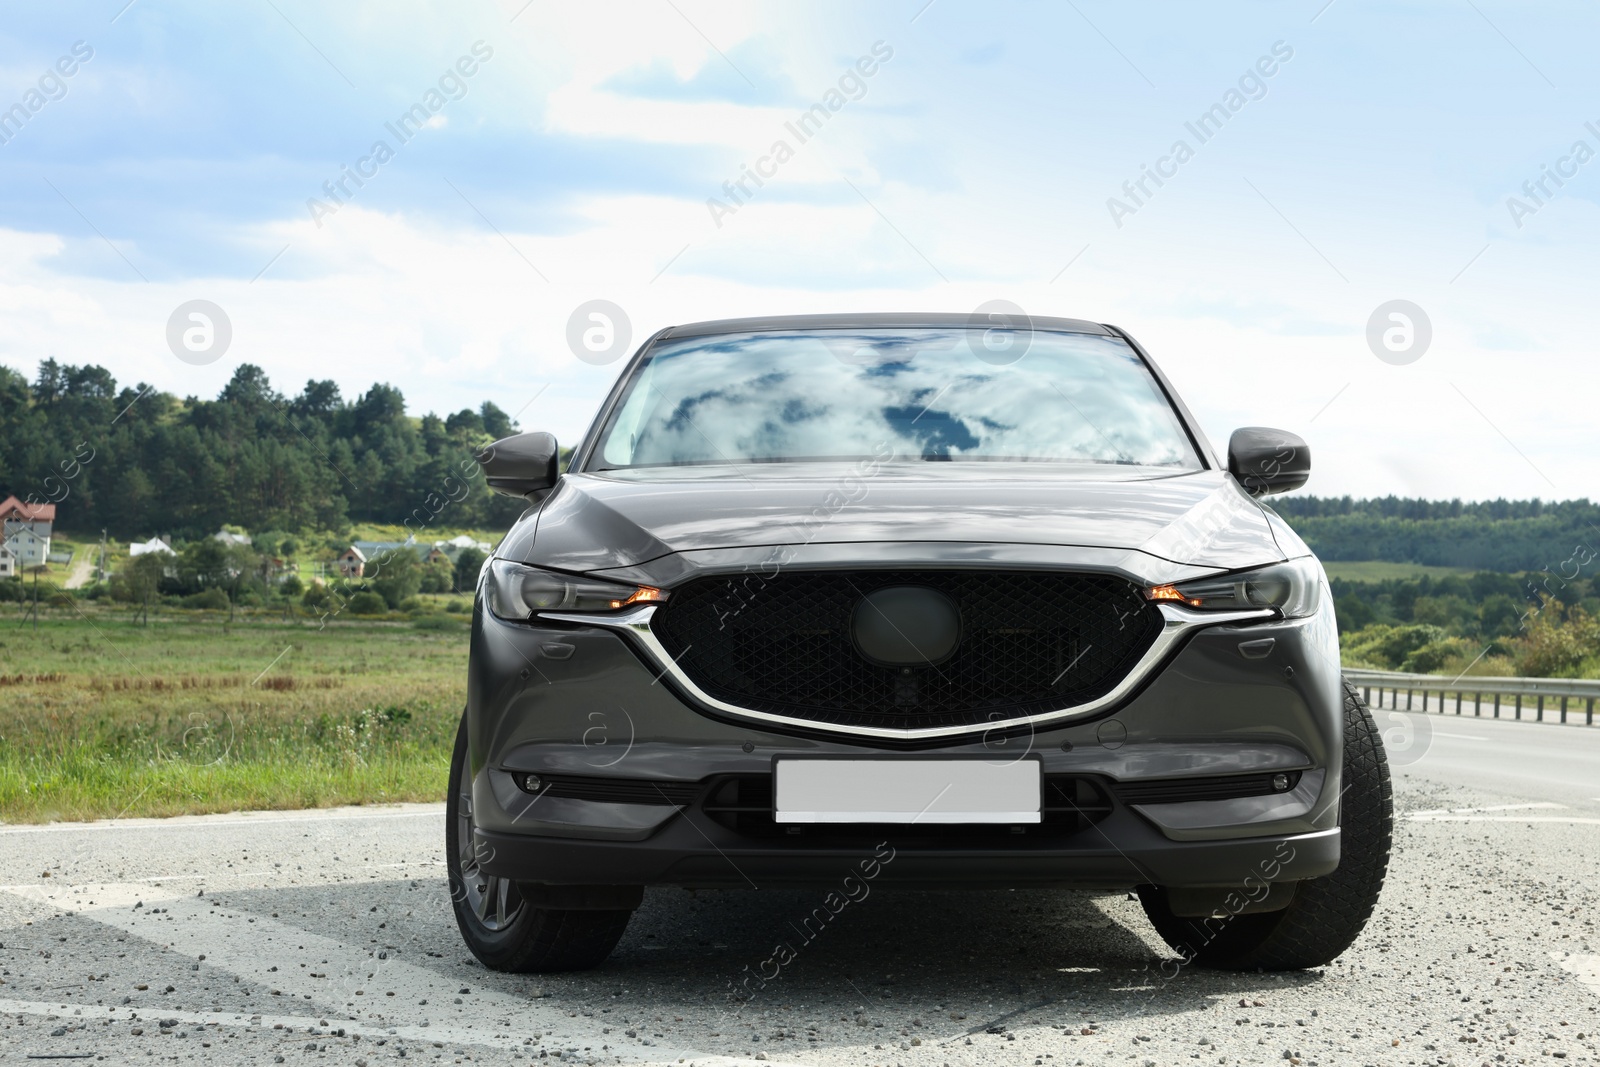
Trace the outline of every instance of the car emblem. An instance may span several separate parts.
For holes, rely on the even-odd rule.
[[[962,631],[960,612],[955,602],[941,591],[925,586],[891,586],[872,591],[859,601],[852,612],[851,633],[857,650],[869,661],[882,666],[901,667],[929,666],[946,660],[958,647]]]

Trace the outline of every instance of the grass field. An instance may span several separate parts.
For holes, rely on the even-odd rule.
[[[421,631],[403,623],[333,622],[323,629],[261,617],[226,628],[219,618],[156,618],[148,629],[111,616],[73,620],[51,610],[36,631],[18,626],[14,611],[0,618],[0,821],[28,822],[442,799],[449,754],[465,693],[467,638],[465,627]]]
[[[1467,575],[1475,572],[1473,568],[1466,568],[1380,561],[1322,561],[1330,579],[1341,579],[1364,582],[1377,582],[1392,579],[1416,578],[1425,576],[1436,578],[1452,575]]]

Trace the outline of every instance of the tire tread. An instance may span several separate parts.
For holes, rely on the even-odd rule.
[[[1341,680],[1344,696],[1344,790],[1340,796],[1341,856],[1338,868],[1326,876],[1301,882],[1288,907],[1277,913],[1236,915],[1219,929],[1207,929],[1205,921],[1176,916],[1167,908],[1164,893],[1155,887],[1141,887],[1140,896],[1156,930],[1175,950],[1202,966],[1234,970],[1293,970],[1323,966],[1339,956],[1353,943],[1372,916],[1385,880],[1392,846],[1393,820],[1392,781],[1378,728],[1356,688]]]

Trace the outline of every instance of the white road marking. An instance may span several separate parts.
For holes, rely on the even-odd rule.
[[[1561,968],[1574,974],[1578,980],[1596,994],[1600,994],[1600,955],[1569,955],[1564,958],[1558,953],[1551,953],[1551,958],[1555,960]]]
[[[498,1034],[469,1033],[453,1027],[387,1026],[340,1020],[329,1027],[316,1027],[316,1017],[309,1015],[274,1015],[248,1012],[192,1012],[163,1008],[146,1016],[177,1019],[180,1026],[224,1026],[271,1034],[317,1031],[317,1036],[328,1037],[332,1029],[342,1029],[346,1036],[424,1043],[440,1042],[448,1044],[482,1046],[525,1051],[532,1046],[521,1043],[528,1034],[521,1031],[503,1031]],[[47,1002],[0,999],[0,1013],[22,1014],[54,1018],[81,1018],[86,1021],[131,1020],[135,1014],[131,1009],[65,1002]],[[640,1064],[675,1064],[687,1060],[699,1067],[744,1067],[758,1062],[747,1058],[707,1055],[690,1051],[652,1048],[653,1058],[628,1060]],[[797,1063],[767,1060],[764,1067],[801,1067]],[[567,1044],[551,1042],[544,1048],[567,1048]],[[626,1057],[625,1051],[613,1048],[608,1051]]]
[[[110,820],[88,822],[17,826],[0,826],[0,835],[116,830],[163,829],[180,829],[303,822],[362,820],[443,816],[444,804],[409,803],[366,807],[347,807],[311,810],[278,811]]]
[[[195,896],[191,889],[146,882],[131,883],[109,883],[74,885],[29,884],[0,886],[0,890],[56,910],[83,913],[112,908],[130,908],[138,902],[152,903]]]
[[[1482,742],[1490,740],[1486,737],[1475,735],[1459,734],[1434,730],[1431,736]]]
[[[1414,822],[1564,822],[1569,825],[1600,825],[1600,819],[1563,819],[1563,817],[1537,816],[1406,816]]]
[[[1549,802],[1531,802],[1525,803],[1446,809],[1432,809],[1411,813],[1411,816],[1429,816],[1451,814],[1467,814],[1526,809],[1565,809],[1565,805]]]
[[[496,992],[472,982],[473,992],[461,998],[455,989],[463,979],[399,961],[399,950],[357,947],[266,917],[224,908],[189,891],[141,883],[104,883],[84,886],[5,886],[0,889],[32,902],[76,911],[88,918],[190,958],[255,984],[289,1009],[291,1005],[316,1012],[318,1017],[338,1017],[348,1033],[347,1019],[374,1034],[404,1036],[412,1040],[522,1049],[524,1039],[545,1035],[545,1048],[602,1047],[617,1055],[630,1055],[619,1027],[604,1035],[600,1021],[569,1017],[564,1009],[542,1006],[538,999]],[[742,1064],[756,1061],[712,1056],[693,1049],[650,1047],[648,1062],[674,1063],[681,1058],[701,1064]],[[257,1011],[177,1014],[161,1007],[159,1014],[238,1026]],[[0,1001],[0,1010],[61,1014],[64,1006],[46,1002]],[[273,1020],[306,1027],[312,1015],[284,1015]],[[496,1025],[507,1018],[517,1020],[513,1028]],[[118,1009],[93,1008],[117,1018]],[[70,1010],[88,1012],[89,1006],[72,1004]],[[159,913],[148,907],[153,900],[161,904]],[[143,899],[146,909],[130,906]]]

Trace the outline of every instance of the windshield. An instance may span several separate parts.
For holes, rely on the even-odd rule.
[[[603,431],[589,470],[701,464],[883,458],[941,461],[1048,461],[1194,468],[1202,465],[1175,413],[1140,357],[1121,338],[1088,334],[948,328],[867,328],[730,334],[665,342],[637,365]]]

